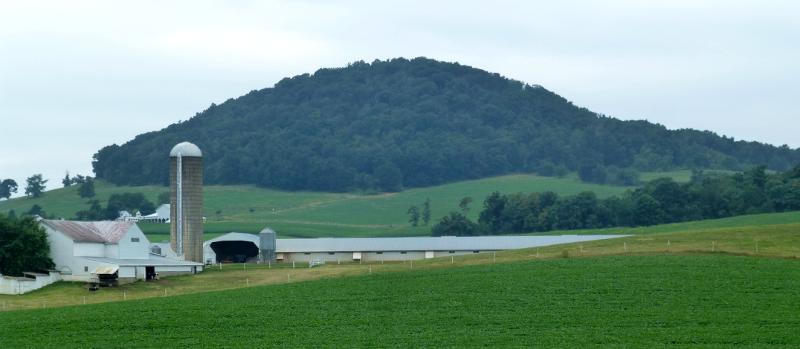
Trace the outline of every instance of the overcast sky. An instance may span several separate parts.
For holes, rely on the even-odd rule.
[[[457,62],[528,83],[541,85],[580,106],[620,119],[645,119],[675,129],[690,127],[736,138],[800,148],[800,2],[794,1],[510,1],[104,1],[0,1],[0,179],[13,178],[20,186],[18,196],[23,193],[26,177],[42,172],[49,189],[59,188],[65,173],[91,175],[91,156],[106,145],[124,143],[145,132],[158,130],[207,108],[256,89],[271,87],[282,78],[313,72],[322,67],[341,67],[352,61],[424,56],[441,61]]]

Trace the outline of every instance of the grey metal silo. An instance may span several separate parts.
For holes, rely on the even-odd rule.
[[[261,263],[267,263],[265,262],[273,263],[277,263],[276,246],[276,233],[272,230],[268,228],[264,228],[259,234],[260,242],[259,246],[260,250]]]
[[[173,147],[170,153],[170,219],[171,223],[170,236],[171,248],[180,255],[184,253],[186,261],[203,262],[203,193],[202,153],[196,145],[188,142],[183,142]]]

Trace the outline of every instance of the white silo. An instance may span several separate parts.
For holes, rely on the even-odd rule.
[[[171,246],[179,255],[185,255],[185,260],[201,263],[203,262],[203,206],[202,153],[196,145],[188,142],[183,142],[173,147],[170,153],[170,218],[171,222],[170,237]]]

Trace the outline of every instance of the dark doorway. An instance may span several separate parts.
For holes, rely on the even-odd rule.
[[[155,268],[151,266],[147,266],[145,267],[146,275],[146,281],[150,281],[155,280],[155,272],[154,270]]]
[[[247,241],[218,241],[211,243],[210,247],[216,253],[216,262],[229,263],[237,263],[256,262],[259,251],[257,246],[253,242]]]

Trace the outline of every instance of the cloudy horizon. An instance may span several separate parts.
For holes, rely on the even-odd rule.
[[[161,129],[222,102],[273,85],[281,79],[362,60],[424,57],[471,66],[530,84],[538,84],[589,110],[624,120],[647,120],[673,129],[690,128],[709,131],[743,140],[800,148],[796,130],[800,128],[800,47],[796,39],[800,33],[800,3],[785,1],[746,2],[716,1],[603,2],[569,1],[554,3],[522,1],[464,2],[387,1],[378,3],[363,1],[243,1],[230,4],[207,1],[154,2],[45,1],[23,2],[0,1],[0,179],[12,178],[21,186],[15,197],[24,195],[25,178],[41,172],[49,189],[60,188],[64,173],[90,175],[92,155],[106,145],[127,143],[137,135]]]

